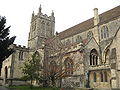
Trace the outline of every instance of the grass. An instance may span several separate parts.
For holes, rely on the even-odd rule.
[[[10,88],[9,86],[10,90],[60,90],[57,88],[50,88],[38,87],[33,87],[33,89],[30,89],[30,86],[10,86]]]

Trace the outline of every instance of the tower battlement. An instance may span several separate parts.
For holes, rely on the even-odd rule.
[[[38,18],[46,19],[50,21],[53,20],[51,21],[55,21],[55,19],[53,9],[51,15],[49,17],[47,14],[43,14],[42,11],[41,5],[40,4],[39,10],[37,14],[36,15],[33,10],[32,17],[31,23],[32,22]]]

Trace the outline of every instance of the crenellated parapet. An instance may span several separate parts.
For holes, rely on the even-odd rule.
[[[28,47],[15,44],[11,45],[10,47],[15,49],[16,50],[29,50],[29,48]]]
[[[37,12],[36,16],[33,10],[31,23],[37,19],[38,18],[45,19],[49,21],[54,21],[55,23],[55,19],[53,9],[51,15],[49,17],[47,14],[43,14],[41,10],[42,10],[41,5],[40,5],[38,13]]]

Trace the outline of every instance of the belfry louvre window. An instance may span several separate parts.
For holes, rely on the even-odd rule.
[[[109,37],[109,31],[107,26],[103,26],[101,29],[101,39],[104,39]]]

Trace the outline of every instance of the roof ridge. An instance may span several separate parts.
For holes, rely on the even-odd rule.
[[[82,22],[67,29],[59,33],[60,40],[61,39],[62,39],[75,35],[75,34],[83,32],[89,29],[94,27],[93,17],[91,18],[86,20]],[[116,7],[107,11],[100,14],[99,13],[100,21],[99,25],[100,25],[114,19],[115,18],[119,16],[120,16],[120,5]]]

